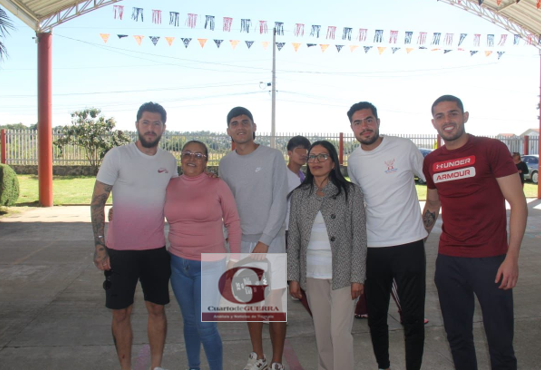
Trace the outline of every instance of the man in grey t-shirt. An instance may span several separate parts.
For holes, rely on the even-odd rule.
[[[242,234],[241,253],[285,253],[285,220],[287,208],[287,168],[281,151],[254,143],[256,127],[251,112],[242,106],[231,109],[227,117],[228,132],[237,147],[220,161],[219,175],[229,186],[235,198],[241,222]],[[265,369],[269,366],[263,352],[262,337],[263,322],[247,322],[253,349],[244,370],[254,370]],[[282,358],[286,332],[286,322],[270,322],[269,328],[273,349],[273,355],[270,369],[275,370],[283,369]],[[269,299],[273,301],[280,301],[286,287],[273,284]],[[273,274],[277,275],[273,267]]]

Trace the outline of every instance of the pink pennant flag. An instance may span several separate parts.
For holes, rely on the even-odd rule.
[[[108,34],[100,33],[100,36],[104,42],[104,43],[108,43],[107,42],[110,36],[110,34]]]
[[[166,40],[169,46],[172,46],[173,40],[174,42],[175,37],[165,37]]]
[[[140,35],[139,35],[135,35],[133,36],[138,45],[141,45],[142,39],[145,37]]]

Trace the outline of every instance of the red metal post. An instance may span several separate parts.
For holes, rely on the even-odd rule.
[[[5,129],[1,129],[0,132],[1,153],[0,158],[0,163],[5,164],[6,164],[6,136]]]
[[[53,171],[52,164],[53,160],[52,155],[52,33],[37,33],[38,45],[38,168],[39,190],[39,201],[42,207],[49,207],[53,206]]]
[[[540,107],[539,116],[539,132],[541,136],[541,49],[539,52],[540,58],[540,102],[539,109]],[[538,138],[538,155],[541,155],[541,137],[540,135]],[[541,187],[538,183],[538,194],[537,199],[541,199]]]
[[[527,135],[524,136],[523,147],[523,153],[524,155],[528,155],[529,153],[529,136]]]
[[[344,150],[343,139],[343,134],[344,133],[340,132],[339,137],[339,164],[342,165],[343,165],[343,154]]]

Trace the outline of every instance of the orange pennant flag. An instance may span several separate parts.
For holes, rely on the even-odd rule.
[[[350,45],[350,49],[352,53],[357,47],[358,49],[358,45]]]
[[[142,40],[144,37],[145,36],[136,35],[132,36],[134,37],[138,45],[141,45]]]
[[[237,45],[239,42],[239,40],[230,40],[230,42],[233,50],[234,49],[235,49]]]
[[[268,48],[270,42],[266,41],[264,41],[263,40],[262,45],[265,50]]]
[[[328,48],[329,44],[320,44],[321,50],[322,52],[326,52],[324,51]]]
[[[406,50],[407,54],[408,54],[415,49],[413,48],[406,48]]]
[[[485,55],[488,57],[489,56],[494,52],[492,51],[485,51]]]
[[[205,44],[207,41],[207,39],[198,39],[199,42],[202,48],[203,48]]]
[[[110,36],[110,34],[108,34],[100,33],[100,35],[101,37],[105,44],[106,43],[107,43],[108,40]]]
[[[380,55],[386,50],[386,47],[378,47],[379,56]]]
[[[171,45],[172,47],[173,40],[174,42],[175,37],[165,37],[166,40],[170,47]]]
[[[442,49],[439,48],[433,48],[435,49],[431,49],[431,51],[438,51]]]
[[[301,44],[302,43],[292,43],[293,47],[295,51],[296,52],[297,52]]]

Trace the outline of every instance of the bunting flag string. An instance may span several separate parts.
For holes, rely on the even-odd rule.
[[[382,30],[375,30],[374,39],[373,43],[381,43],[383,40],[383,35],[384,31]]]
[[[187,14],[187,18],[185,24],[185,25],[192,29],[196,27],[197,23],[197,19],[198,15],[193,13],[189,13]]]
[[[335,38],[336,26],[328,26],[327,32],[326,39],[330,39],[334,40]]]
[[[394,30],[393,29],[390,33],[389,44],[396,44],[398,39],[398,31]]]
[[[267,34],[268,32],[268,28],[267,21],[261,20],[259,21],[260,29],[260,34]]]
[[[444,54],[446,54],[452,51],[453,50],[446,49],[445,51],[444,49]]]
[[[493,52],[494,51],[485,51],[485,56],[487,56],[487,57],[491,55]]]
[[[520,36],[521,35],[515,34],[514,37],[513,45],[517,45],[519,44]]]
[[[161,17],[162,11],[160,10],[152,10],[152,23],[155,24],[160,24],[162,23],[162,19]]]
[[[246,44],[248,49],[250,49],[254,42],[255,41],[245,41]]]
[[[460,39],[458,45],[458,46],[462,46],[461,45],[467,36],[467,34],[465,33],[461,33],[460,35]]]
[[[335,46],[337,50],[337,52],[340,52],[344,45],[335,45]]]
[[[220,40],[214,39],[215,45],[216,43],[217,48],[220,48],[220,46],[223,41],[224,40]]]
[[[233,19],[230,17],[223,17],[223,31],[225,32],[229,32],[231,31],[231,27]]]
[[[124,8],[124,6],[120,5],[113,5],[114,19],[117,19],[122,20],[123,16]]]
[[[269,44],[271,43],[267,41],[263,41],[262,44],[262,45],[265,51],[267,49]]]
[[[342,40],[346,40],[351,41],[352,29],[353,28],[348,27],[344,27],[343,30]]]
[[[175,37],[165,37],[166,40],[169,46],[172,46],[173,40],[174,42]]]
[[[100,33],[100,36],[104,42],[104,43],[108,43],[107,42],[110,36],[110,34]]]
[[[297,37],[301,36],[300,37],[304,36],[304,24],[298,23],[296,23],[294,32],[294,36]]]
[[[324,52],[326,51],[329,45],[330,44],[320,44],[321,51]]]
[[[350,45],[349,48],[350,46],[350,51],[352,52],[358,48],[358,45]]]
[[[386,49],[386,47],[378,47],[378,52],[380,56]]]
[[[214,31],[215,27],[215,16],[211,15],[206,15],[205,18],[205,23],[204,27],[205,29],[209,28],[212,31]]]
[[[201,47],[202,48],[203,48],[207,41],[207,39],[203,39],[199,38],[197,39]]]
[[[507,38],[507,34],[502,34],[500,40],[498,44],[498,46],[504,46],[506,42]]]
[[[128,37],[128,35],[124,34],[117,34],[118,38],[120,39]]]
[[[156,46],[160,38],[159,36],[149,36],[150,39],[154,46]]]
[[[487,46],[492,47],[494,46],[494,34],[488,34],[487,37]]]
[[[135,35],[133,36],[139,46],[140,44],[141,46],[142,38],[143,40],[144,36],[139,35]]]
[[[366,41],[367,35],[367,29],[361,29],[363,28],[359,29],[359,35],[358,39],[361,43],[362,42]]]
[[[133,7],[132,14],[132,19],[138,22],[139,20],[139,18],[141,18],[141,22],[143,22],[143,8]]]
[[[401,49],[400,47],[392,47],[391,49],[393,54],[397,53],[395,52]]]
[[[231,44],[233,50],[235,49],[239,42],[239,40],[230,40],[230,44]]]
[[[318,44],[312,43],[307,43],[307,46],[308,48],[316,46]]]
[[[282,22],[275,22],[276,35],[284,35],[284,23]]]
[[[505,52],[506,51],[497,51],[497,57],[498,55],[497,59],[500,60],[500,59]]]
[[[276,46],[279,52],[280,50],[281,52],[281,50],[284,46],[287,43],[283,42],[278,42],[277,41]]]
[[[239,32],[243,33],[241,32],[249,33],[251,25],[251,20],[249,19],[241,19],[241,31]]]
[[[445,45],[451,45],[453,44],[454,34],[452,33],[446,33],[444,43],[445,41]]]
[[[320,35],[321,25],[312,25],[311,27],[311,31],[310,36],[313,37],[319,38]]]
[[[405,34],[404,44],[411,44],[413,36],[413,32],[411,31],[406,31]]]
[[[294,49],[296,53],[301,45],[301,43],[292,43],[293,49],[294,47]]]
[[[474,39],[473,43],[475,47],[479,47],[480,45],[481,34],[474,34]]]
[[[179,27],[179,15],[181,15],[177,12],[172,12],[171,10],[170,14],[170,18],[169,25],[172,25],[176,27]]]
[[[365,54],[369,52],[373,47],[374,46],[364,46],[363,49],[364,47]]]
[[[414,50],[414,48],[406,48],[406,53],[409,54],[410,54],[410,52]]]
[[[418,36],[417,44],[420,45],[424,45],[426,41],[427,32],[420,32]]]
[[[471,50],[470,52],[470,56],[472,56],[478,53],[478,51],[476,50]]]
[[[441,33],[439,32],[434,32],[433,37],[432,45],[439,45],[440,41]]]
[[[191,42],[192,38],[181,38],[181,40],[182,40],[185,47],[186,48],[188,48],[189,43]]]

